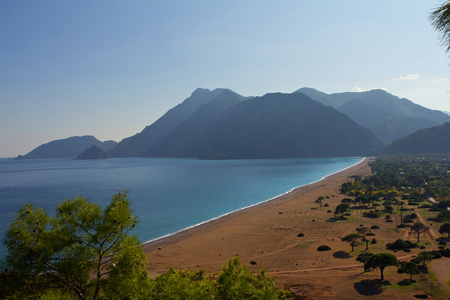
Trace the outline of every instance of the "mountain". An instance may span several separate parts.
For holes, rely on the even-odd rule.
[[[200,106],[196,112],[192,114],[182,122],[171,132],[158,143],[147,151],[144,156],[158,156],[183,157],[200,157],[204,156],[202,149],[199,145],[217,121],[222,115],[226,111],[231,107],[247,99],[231,90],[223,90],[215,99],[206,104]]]
[[[204,107],[190,118],[179,124],[175,130],[147,152],[147,156],[170,157],[187,157],[240,159],[249,158],[283,158],[369,155],[374,153],[382,147],[382,143],[368,130],[355,123],[348,116],[320,103],[301,93],[289,94],[274,93],[237,102],[226,109],[220,109],[214,108],[215,102],[211,102],[211,107]],[[212,110],[213,114],[209,115]]]
[[[108,151],[118,144],[114,141],[108,141],[102,142],[97,139],[93,136],[77,136],[59,140],[57,140],[41,145],[30,152],[24,156],[20,155],[16,159],[28,159],[51,158],[75,158],[88,148],[94,145],[104,150],[104,151]]]
[[[380,139],[386,142],[390,142],[414,132],[420,129],[437,126],[450,121],[450,116],[436,110],[430,110],[414,103],[407,99],[397,97],[383,90],[374,90],[363,92],[352,92],[328,94],[309,88],[302,88],[293,93],[303,93],[324,104],[333,107],[347,115],[359,124],[369,129]]]
[[[302,93],[319,102],[325,105],[330,106],[334,108],[337,108],[346,103],[348,101],[338,99],[318,90],[312,88],[306,87],[300,89],[293,92],[294,93]]]
[[[429,153],[450,153],[450,122],[445,123],[445,124],[435,127],[419,130],[407,136],[397,140],[385,148],[384,152],[388,154],[393,154],[408,153],[412,154]]]
[[[163,138],[191,115],[197,111],[201,106],[210,102],[225,92],[230,93],[237,94],[227,89],[216,89],[212,91],[205,89],[198,88],[192,93],[190,97],[186,99],[180,104],[171,109],[154,123],[148,126],[138,134],[123,140],[108,153],[112,157],[133,157],[144,156],[148,150],[158,143]],[[238,96],[245,100],[245,98],[239,95]]]
[[[81,154],[77,157],[77,160],[83,160],[102,159],[107,159],[108,157],[107,153],[102,149],[96,146],[97,145],[92,145],[92,146],[88,148]]]

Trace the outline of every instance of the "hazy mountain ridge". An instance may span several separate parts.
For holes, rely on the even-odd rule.
[[[273,93],[258,97],[244,97],[228,89],[219,89],[211,90],[199,88],[181,103],[171,109],[151,125],[145,127],[139,134],[123,139],[120,143],[99,141],[92,136],[78,137],[54,141],[40,146],[21,158],[53,158],[76,157],[90,146],[95,145],[108,152],[109,157],[183,157],[206,158],[277,158],[363,155],[375,155],[382,147],[381,143],[376,137],[385,141],[392,141],[420,129],[433,127],[446,120],[450,120],[450,116],[438,111],[427,109],[408,100],[394,96],[382,90],[328,94],[311,88],[302,88],[291,94]],[[89,141],[80,142],[81,137]]]
[[[224,112],[234,105],[245,100],[246,98],[230,90],[226,89],[213,100],[201,106],[192,114],[183,121],[157,144],[146,152],[144,156],[175,157],[200,157],[204,156],[201,145],[207,142],[207,135],[211,128]]]
[[[212,91],[206,89],[198,88],[186,99],[181,103],[171,109],[156,121],[142,130],[141,132],[133,136],[123,139],[115,148],[108,152],[111,157],[133,157],[144,156],[147,151],[151,148],[174,129],[182,122],[197,110],[201,106],[213,100],[222,93],[226,89],[216,89]]]
[[[381,149],[382,145],[373,135],[370,131],[358,125],[345,115],[310,98],[303,94],[288,94],[274,93],[239,102],[228,109],[223,111],[217,121],[207,124],[211,128],[204,129],[201,135],[191,135],[188,139],[181,142],[178,138],[181,134],[167,137],[164,144],[158,145],[149,151],[149,156],[178,157],[223,158],[284,158],[307,157],[342,156],[361,155],[371,153]],[[179,127],[189,134],[192,130],[189,122],[183,122]]]
[[[421,129],[437,126],[450,121],[450,117],[440,111],[428,109],[416,104],[409,100],[392,95],[383,90],[373,90],[362,92],[351,92],[328,94],[321,92],[311,88],[302,88],[293,93],[301,92],[326,105],[333,107],[347,115],[359,124],[371,130],[377,137],[386,142],[390,142]]]
[[[19,155],[16,159],[30,159],[53,158],[76,158],[84,151],[88,148],[94,145],[107,152],[118,144],[114,141],[108,141],[102,142],[90,135],[85,136],[78,136],[70,137],[65,139],[55,140],[45,144],[43,144],[23,156]]]
[[[450,122],[445,123],[445,124],[435,127],[423,129],[417,131],[409,135],[395,141],[385,148],[384,152],[388,154],[393,154],[408,153],[412,154],[429,153],[450,153]]]

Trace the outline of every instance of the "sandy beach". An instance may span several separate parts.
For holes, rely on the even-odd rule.
[[[384,220],[363,218],[361,211],[354,212],[350,220],[342,222],[325,222],[335,216],[332,212],[345,196],[339,193],[340,184],[350,180],[351,175],[365,176],[372,174],[369,165],[370,159],[364,159],[361,163],[325,178],[319,182],[298,188],[287,194],[248,209],[236,212],[205,224],[179,233],[173,236],[144,244],[144,251],[148,257],[147,269],[152,277],[167,271],[170,267],[193,270],[204,269],[208,272],[217,274],[229,259],[238,256],[243,264],[256,271],[262,268],[275,278],[278,287],[290,289],[297,297],[305,297],[311,299],[359,299],[365,292],[363,287],[365,281],[379,278],[379,272],[364,273],[362,264],[354,258],[343,255],[344,251],[351,251],[348,243],[342,242],[340,238],[352,232],[361,224],[365,226],[377,225],[381,227],[376,233],[377,247],[381,247],[396,238],[402,237],[405,233],[392,230],[396,222],[387,225]],[[405,299],[405,295],[398,295],[394,290],[371,291],[371,298],[380,299],[388,297],[395,299]],[[323,207],[313,202],[320,196],[326,197],[323,203],[327,203],[330,207]],[[324,252],[317,251],[317,247],[326,244],[333,250]],[[387,269],[384,274],[387,278],[396,271]],[[298,237],[301,232],[305,237]]]

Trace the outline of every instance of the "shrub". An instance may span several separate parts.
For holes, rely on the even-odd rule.
[[[371,242],[371,244],[376,244],[377,243],[376,238],[373,238]]]
[[[299,237],[304,237],[304,233],[300,233],[296,236]]]
[[[450,211],[446,210],[441,212],[440,212],[437,217],[433,218],[432,221],[439,222],[450,222]]]
[[[375,236],[375,233],[370,232],[365,235],[367,236]]]
[[[423,209],[427,208],[426,209],[432,208],[432,205],[428,204],[424,204],[418,207],[421,208],[425,208]]]
[[[329,207],[329,205],[330,204],[326,203],[325,202],[324,207]]]
[[[375,211],[372,211],[368,212],[364,212],[363,215],[364,217],[373,218],[379,218],[380,216],[381,215],[377,212]]]
[[[377,225],[373,225],[372,227],[371,225],[371,229],[377,229],[381,228]]]
[[[445,257],[450,257],[450,249],[447,249],[443,250],[439,250],[440,254]]]
[[[328,251],[332,249],[328,246],[326,245],[322,245],[318,247],[317,250],[318,251]]]
[[[409,215],[405,215],[403,219],[403,223],[413,223],[416,218],[417,218],[417,214],[415,213],[413,213]]]
[[[417,247],[417,245],[409,241],[405,241],[401,239],[398,239],[392,243],[388,243],[386,246],[387,249],[392,250],[402,250],[409,249]]]
[[[394,208],[392,206],[388,205],[384,207],[386,208],[384,210],[388,212],[390,212],[394,211]]]

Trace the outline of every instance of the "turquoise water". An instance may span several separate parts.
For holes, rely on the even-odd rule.
[[[84,160],[80,161],[68,159],[34,160],[20,160],[0,159],[0,237],[3,241],[4,234],[16,211],[28,201],[45,208],[51,215],[59,201],[78,196],[85,196],[104,207],[108,204],[113,194],[126,189],[134,211],[141,221],[133,232],[143,242],[164,236],[229,213],[267,200],[289,191],[294,188],[314,182],[326,176],[358,163],[362,159],[355,157],[343,158],[291,159],[261,160],[230,160],[218,161],[187,159],[141,158],[128,158],[101,160]],[[4,255],[5,251],[1,245],[0,256]]]

